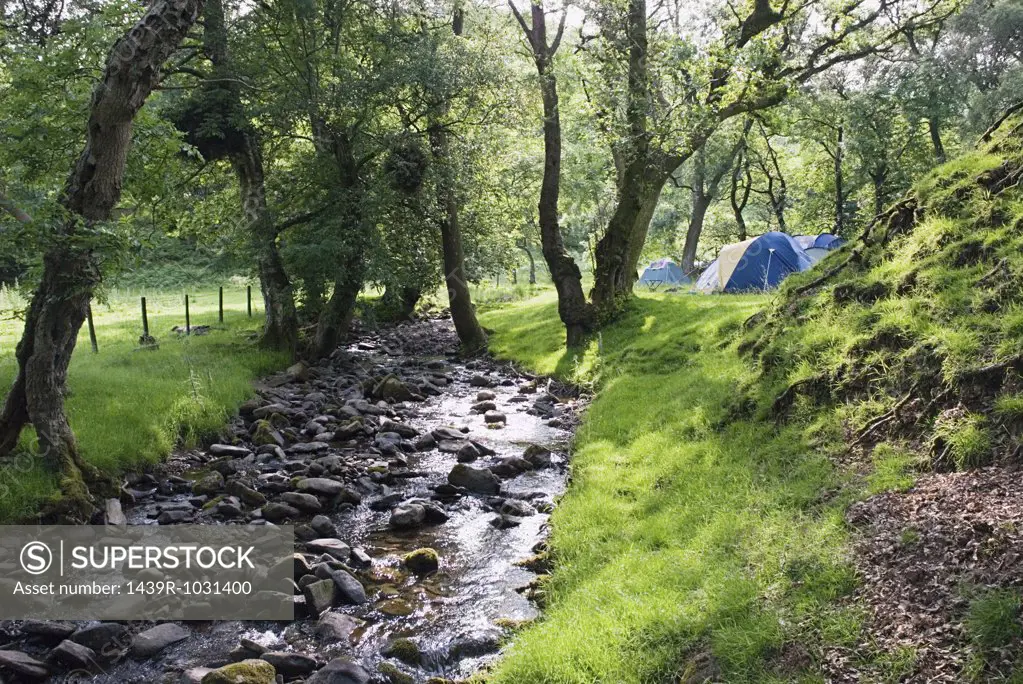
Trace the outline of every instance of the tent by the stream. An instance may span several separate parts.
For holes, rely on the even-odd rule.
[[[720,251],[717,259],[711,263],[697,281],[695,291],[703,293],[725,292],[730,293],[764,291],[775,288],[791,273],[805,271],[813,265],[813,261],[792,237],[784,233],[773,231],[745,241],[724,246]]]
[[[673,287],[687,284],[691,281],[683,272],[681,267],[669,258],[662,258],[651,263],[643,272],[639,280],[639,284],[654,289],[664,286]]]

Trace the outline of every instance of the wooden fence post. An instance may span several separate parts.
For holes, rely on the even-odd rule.
[[[148,320],[147,311],[147,302],[146,297],[142,296],[141,299],[141,308],[143,327],[143,336],[147,341],[150,337],[149,324]]]
[[[190,319],[189,300],[189,296],[187,293],[185,296],[185,307],[186,329],[186,335],[190,335]]]
[[[222,324],[224,323],[224,288],[221,286],[219,289],[219,323]]]
[[[252,317],[253,313],[252,312],[252,288],[250,284],[247,288],[247,309],[248,317]]]

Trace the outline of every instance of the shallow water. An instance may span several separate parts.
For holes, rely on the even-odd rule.
[[[546,534],[547,513],[524,517],[519,525],[502,530],[490,524],[497,515],[484,497],[467,496],[445,507],[451,518],[444,524],[400,533],[388,527],[389,511],[372,511],[364,502],[353,510],[331,515],[342,540],[354,548],[361,547],[373,558],[372,568],[359,574],[371,599],[367,605],[332,608],[364,621],[348,643],[324,643],[314,635],[315,619],[281,623],[228,622],[189,623],[196,636],[166,650],[158,659],[144,662],[121,661],[99,676],[75,681],[116,682],[160,682],[166,671],[226,663],[228,653],[243,636],[274,650],[304,652],[326,661],[341,655],[361,662],[373,673],[384,658],[380,652],[390,640],[404,636],[413,640],[424,654],[420,668],[390,661],[420,683],[430,676],[465,677],[499,656],[498,644],[508,635],[497,622],[533,620],[539,613],[523,591],[537,576],[515,564],[531,556]],[[536,396],[519,394],[517,385],[522,381],[512,369],[487,361],[472,370],[453,358],[445,369],[452,380],[441,395],[411,405],[406,420],[424,434],[440,426],[469,427],[468,437],[493,449],[497,455],[482,457],[471,465],[482,468],[509,456],[520,456],[528,443],[540,444],[554,451],[554,466],[502,481],[501,497],[553,503],[564,490],[567,477],[566,451],[571,431],[547,425],[545,419],[527,412]],[[419,476],[398,480],[392,489],[407,497],[431,498],[430,486],[445,482],[457,455],[435,451],[407,454],[408,469]],[[487,370],[504,383],[488,388],[508,423],[501,429],[489,429],[481,415],[470,412],[480,388],[469,386],[470,376]],[[424,547],[434,548],[442,559],[439,573],[419,579],[403,571],[399,561],[407,552]],[[132,523],[150,523],[151,504],[127,511]],[[405,357],[401,365],[420,369],[438,357]],[[351,351],[368,364],[385,358],[354,345]]]

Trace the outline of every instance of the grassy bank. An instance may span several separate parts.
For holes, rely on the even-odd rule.
[[[842,442],[835,424],[794,424],[779,429],[767,422],[726,422],[726,407],[753,372],[735,351],[737,332],[742,322],[766,302],[762,297],[661,296],[640,297],[631,311],[578,358],[564,352],[554,300],[549,296],[484,315],[495,353],[541,372],[596,384],[599,391],[578,434],[570,490],[554,514],[551,546],[557,568],[545,587],[548,606],[543,620],[520,635],[495,673],[494,682],[564,683],[685,681],[694,674],[718,672],[728,682],[814,681],[808,673],[814,643],[846,643],[860,629],[857,612],[836,607],[836,599],[848,593],[856,582],[844,551],[843,503],[821,497],[840,481],[827,452]]]
[[[138,298],[124,296],[104,304],[93,304],[100,352],[93,355],[84,325],[70,368],[68,411],[84,457],[110,476],[152,463],[167,455],[179,439],[189,443],[216,432],[230,413],[251,393],[251,380],[282,366],[284,358],[254,349],[249,337],[261,326],[261,317],[248,318],[243,287],[225,292],[225,324],[217,323],[217,291],[191,294],[192,325],[213,325],[211,334],[185,338],[169,331],[175,325],[184,325],[183,294],[156,293],[148,297],[150,329],[161,345],[157,351],[137,351],[141,327]],[[44,500],[56,493],[55,479],[37,458],[17,458],[0,469],[0,522],[31,518]],[[14,348],[22,330],[22,321],[10,318],[10,313],[21,305],[6,293],[0,305],[0,384],[6,391],[16,372]],[[31,448],[31,435],[24,439],[26,448]]]

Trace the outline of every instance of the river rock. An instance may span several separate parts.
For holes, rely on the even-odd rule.
[[[323,515],[315,515],[310,522],[310,527],[322,537],[336,538],[338,535],[337,529],[330,519]]]
[[[440,427],[431,431],[431,435],[439,443],[445,441],[461,441],[465,439],[466,432],[452,427]]]
[[[494,392],[488,390],[484,390],[477,393],[476,398],[477,402],[491,401],[497,398]]]
[[[320,513],[323,507],[319,499],[315,496],[311,494],[302,492],[287,492],[281,495],[281,500],[285,503],[307,513]]]
[[[105,501],[105,519],[107,525],[118,526],[125,526],[128,522],[123,512],[120,501],[117,499],[112,498]]]
[[[470,386],[477,387],[491,387],[493,383],[490,379],[485,376],[479,375],[475,375],[470,378],[469,382]]]
[[[328,450],[330,447],[329,443],[318,441],[312,441],[310,442],[294,444],[289,449],[290,453],[301,454],[307,454],[316,453]]]
[[[507,422],[506,415],[495,410],[488,410],[484,415],[484,422],[491,425],[504,424]]]
[[[450,484],[467,489],[473,492],[486,495],[496,495],[500,489],[500,482],[497,476],[488,468],[477,469],[459,462],[449,473],[448,480]]]
[[[227,457],[236,459],[240,459],[249,455],[251,451],[245,447],[221,444],[213,444],[208,450],[211,455],[219,457]]]
[[[412,401],[418,397],[406,384],[393,375],[389,375],[376,384],[372,390],[371,394],[374,398],[392,402]]]
[[[131,653],[134,657],[142,659],[154,656],[170,646],[186,639],[192,634],[189,630],[176,623],[166,623],[155,626],[136,635],[132,644]]]
[[[342,562],[347,562],[350,555],[350,546],[341,541],[333,538],[322,538],[307,542],[307,546],[311,551],[325,553]]]
[[[319,663],[311,656],[302,653],[271,651],[262,655],[261,659],[271,664],[279,674],[283,675],[287,679],[304,676],[316,670]]]
[[[29,619],[22,623],[20,629],[23,634],[40,637],[46,640],[56,641],[60,641],[65,639],[77,630],[77,626],[71,623],[57,621]]]
[[[238,480],[232,480],[226,484],[225,491],[229,494],[236,497],[249,506],[260,507],[266,503],[266,497],[261,493],[255,490]]]
[[[496,411],[497,407],[496,403],[492,401],[482,401],[472,405],[471,410],[477,413],[485,413],[489,411]]]
[[[43,679],[49,677],[49,670],[46,664],[20,651],[6,650],[0,650],[0,668],[8,669],[12,672],[28,679]]]
[[[436,572],[439,568],[439,555],[433,548],[421,548],[409,553],[405,555],[402,562],[414,575],[423,576]]]
[[[552,463],[552,454],[550,450],[540,445],[534,444],[528,445],[523,454],[523,458],[531,463],[535,469],[550,467]]]
[[[192,487],[192,492],[197,495],[214,495],[222,490],[225,483],[223,475],[219,472],[215,471],[211,471],[195,481]]]
[[[208,673],[201,679],[201,684],[275,684],[277,671],[270,663],[263,660],[251,659],[223,666]]]
[[[47,656],[48,660],[69,669],[76,669],[94,671],[98,670],[97,655],[93,650],[87,647],[68,640],[64,640],[51,650]]]
[[[457,459],[458,461],[463,463],[472,462],[478,459],[482,454],[475,444],[469,441],[465,441],[458,449],[456,453]]]
[[[381,423],[379,430],[382,432],[392,432],[397,434],[406,439],[411,439],[420,435],[419,431],[409,425],[389,420],[386,420]]]
[[[348,572],[342,569],[329,571],[330,577],[336,585],[338,599],[342,603],[356,605],[360,605],[368,602],[368,598],[361,582]]]
[[[318,478],[307,478],[299,481],[296,486],[299,491],[306,492],[319,496],[331,497],[339,495],[345,490],[344,484],[335,480],[316,477]]]
[[[74,642],[85,646],[102,655],[115,652],[122,649],[127,645],[126,640],[127,627],[119,623],[113,622],[104,622],[93,626],[85,627],[74,633],[70,638]]]
[[[502,504],[500,508],[501,514],[519,517],[528,517],[536,514],[536,509],[527,502],[516,499],[507,499]]]
[[[403,504],[393,509],[390,517],[389,524],[393,527],[400,529],[409,529],[417,527],[424,523],[426,515],[426,511],[423,505],[417,504]]]
[[[262,507],[262,514],[263,518],[271,522],[277,523],[285,520],[297,518],[301,516],[301,512],[297,509],[285,503],[271,502]]]
[[[313,615],[318,615],[326,611],[333,605],[336,595],[336,588],[334,582],[329,579],[324,580],[310,581],[301,588],[306,601],[306,605]]]
[[[343,613],[327,612],[320,616],[315,629],[315,634],[322,640],[330,643],[347,641],[355,630],[364,625],[363,621]]]
[[[306,679],[306,684],[369,684],[371,679],[369,673],[359,665],[343,658],[338,658],[331,661],[323,668]],[[202,684],[211,684],[206,682]]]
[[[192,519],[192,513],[184,510],[163,510],[157,517],[158,524],[163,525],[167,525],[189,521]]]

